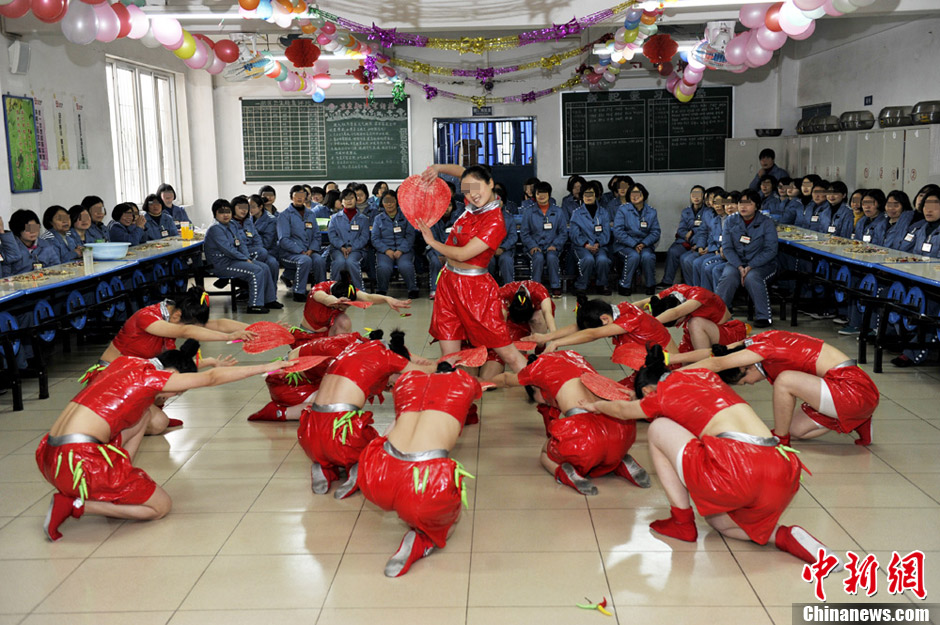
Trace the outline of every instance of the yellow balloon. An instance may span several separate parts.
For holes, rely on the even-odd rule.
[[[687,95],[683,93],[677,88],[675,94],[676,99],[683,103],[688,103],[693,97],[695,93]]]
[[[196,53],[196,39],[187,31],[183,30],[183,42],[182,46],[172,52],[179,58],[185,60],[190,58]]]

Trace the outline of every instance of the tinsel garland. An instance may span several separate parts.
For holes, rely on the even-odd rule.
[[[459,101],[470,102],[474,106],[481,107],[488,104],[511,103],[519,102],[524,103],[533,102],[548,95],[580,85],[581,80],[579,75],[560,84],[546,89],[509,96],[500,97],[488,96],[469,96],[458,94],[437,88],[408,77],[403,80],[409,83],[420,87],[424,90],[426,99],[430,100],[438,96]]]

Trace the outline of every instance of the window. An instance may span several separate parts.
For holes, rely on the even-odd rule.
[[[118,200],[140,203],[148,193],[154,193],[161,183],[170,183],[180,195],[180,178],[175,83],[173,74],[109,58],[107,65],[107,83],[109,98],[113,149],[115,165],[115,184]]]
[[[472,119],[435,119],[436,163],[469,165],[485,164],[491,167],[499,165],[535,165],[535,118],[501,118],[484,120]]]

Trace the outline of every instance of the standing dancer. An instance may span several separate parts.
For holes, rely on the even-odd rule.
[[[590,392],[579,379],[582,374],[597,372],[580,354],[572,351],[561,351],[530,357],[530,363],[518,374],[502,374],[493,381],[499,385],[524,385],[537,387],[539,392],[533,392],[533,397],[539,402],[548,437],[540,456],[541,465],[560,483],[569,486],[584,495],[596,495],[598,491],[588,478],[603,476],[611,472],[642,488],[650,488],[650,479],[644,468],[628,453],[636,439],[636,425],[631,421],[623,421],[583,409],[582,404],[597,401],[597,396]]]
[[[802,465],[793,450],[782,446],[747,403],[711,372],[699,369],[667,372],[663,351],[658,345],[648,351],[645,366],[637,373],[635,401],[601,401],[585,404],[583,408],[622,419],[653,419],[648,432],[651,456],[671,506],[671,518],[654,521],[650,526],[656,533],[693,543],[698,534],[689,497],[709,524],[724,536],[765,545],[772,537],[776,547],[810,563],[815,562],[819,548],[830,551],[802,527],[778,525],[778,520],[799,488]]]
[[[85,513],[123,519],[150,520],[162,518],[171,510],[170,496],[142,470],[133,466],[132,462],[155,407],[154,402],[194,388],[219,385],[283,368],[291,363],[280,361],[253,366],[217,368],[199,374],[194,359],[200,345],[195,341],[187,341],[177,350],[167,351],[150,360],[127,356],[118,357],[93,385],[82,390],[68,404],[36,450],[37,465],[47,481],[56,488],[43,526],[49,540],[55,541],[63,537],[57,528],[68,518],[79,518]]]
[[[392,578],[404,575],[417,560],[428,555],[436,548],[443,548],[460,515],[461,500],[466,505],[466,477],[473,477],[464,471],[460,463],[448,457],[462,430],[469,407],[481,394],[480,384],[465,372],[453,369],[448,363],[440,363],[437,373],[411,371],[401,376],[395,385],[393,395],[397,419],[386,435],[372,440],[363,451],[359,461],[358,480],[364,496],[383,510],[394,510],[411,529],[406,533],[397,551],[386,564],[385,575]]]
[[[679,345],[679,352],[686,352],[699,349],[705,349],[714,344],[727,345],[745,339],[748,332],[747,325],[741,321],[732,319],[730,312],[722,299],[707,289],[683,284],[678,284],[664,289],[658,295],[636,303],[637,306],[648,311],[667,327],[680,326],[683,330],[683,338]]]
[[[443,356],[459,351],[462,339],[476,346],[492,348],[507,365],[517,372],[525,367],[525,358],[511,343],[502,312],[502,306],[496,282],[488,272],[489,261],[505,237],[506,231],[503,214],[493,190],[494,183],[490,171],[481,165],[465,169],[457,165],[433,165],[422,175],[429,184],[437,174],[459,176],[466,210],[456,221],[446,243],[437,242],[428,224],[421,220],[416,224],[428,246],[448,260],[439,277],[429,333],[440,342],[441,352]]]

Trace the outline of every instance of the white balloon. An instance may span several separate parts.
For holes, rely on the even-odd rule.
[[[149,48],[155,49],[161,47],[160,42],[156,40],[151,27],[148,27],[147,31],[144,35],[139,38],[141,44]]]
[[[825,15],[825,8],[822,6],[812,10],[801,10],[804,16],[813,20],[821,18]]]
[[[785,21],[797,29],[801,29],[807,25],[812,20],[808,17],[797,7],[789,0],[784,2],[779,12],[779,19],[781,23]]]

